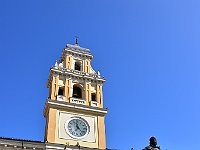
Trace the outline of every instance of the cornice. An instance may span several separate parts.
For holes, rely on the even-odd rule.
[[[24,140],[19,139],[5,138],[0,137],[0,149],[4,150],[8,149],[9,150],[14,149],[18,149],[41,150],[101,150],[97,148],[92,148],[80,146],[78,142],[77,143],[76,145],[63,144],[55,143],[43,142],[38,141]],[[108,150],[106,149],[100,149],[103,150]]]
[[[88,48],[84,48],[76,44],[75,45],[69,44],[68,45],[67,43],[66,48],[76,51],[79,51],[85,53],[90,53],[90,50]]]
[[[78,142],[77,143],[76,145],[71,145],[67,144],[69,145],[65,144],[67,145],[55,143],[46,143],[46,149],[51,149],[55,150],[53,149],[60,150],[106,150],[108,149],[104,149],[92,148],[80,146]]]
[[[100,76],[96,74],[91,74],[84,72],[71,69],[61,68],[57,67],[53,67],[50,69],[50,73],[49,78],[47,83],[47,87],[49,87],[51,83],[52,79],[52,76],[57,75],[58,75],[68,78],[78,78],[84,81],[87,80],[94,83],[99,82],[99,84],[103,84],[106,81],[105,78]]]
[[[54,108],[60,110],[76,112],[84,113],[88,114],[92,114],[96,115],[105,116],[107,113],[107,109],[95,107],[82,105],[80,104],[74,104],[60,101],[48,99],[46,102],[44,110],[44,116],[46,116],[47,115],[50,108]]]
[[[1,137],[0,140],[0,148],[1,150],[1,147],[5,147],[2,149],[30,149],[41,150],[45,149],[45,143],[40,141],[25,140],[19,139],[9,138],[5,138]]]
[[[81,46],[67,44],[67,47],[63,49],[62,54],[60,58],[60,62],[64,61],[65,56],[67,55],[71,55],[77,57],[77,56],[83,59],[88,59],[92,60],[93,59],[93,55],[91,54],[89,49],[84,48],[80,47]]]

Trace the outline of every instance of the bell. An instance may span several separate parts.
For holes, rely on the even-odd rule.
[[[79,98],[77,97],[79,97],[78,93],[73,93],[73,97]]]

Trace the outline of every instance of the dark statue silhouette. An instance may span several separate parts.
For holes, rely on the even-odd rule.
[[[150,145],[144,148],[143,150],[160,150],[160,148],[161,147],[157,146],[157,141],[155,137],[152,137],[148,140],[150,141]]]

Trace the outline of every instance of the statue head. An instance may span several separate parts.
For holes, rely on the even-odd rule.
[[[157,143],[157,141],[155,137],[151,137],[150,140],[150,146],[155,147],[156,147]]]

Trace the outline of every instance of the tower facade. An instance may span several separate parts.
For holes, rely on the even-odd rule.
[[[45,135],[45,139],[48,143],[65,145],[67,147],[73,146],[77,146],[89,149],[106,149],[106,143],[105,128],[104,119],[108,109],[104,109],[103,104],[103,93],[102,89],[105,79],[101,76],[99,70],[97,73],[92,69],[91,62],[94,56],[91,54],[89,49],[80,47],[77,43],[74,45],[68,44],[63,50],[59,62],[56,62],[55,66],[51,67],[47,84],[49,91],[49,95],[45,105],[44,111],[44,115],[46,119]]]

